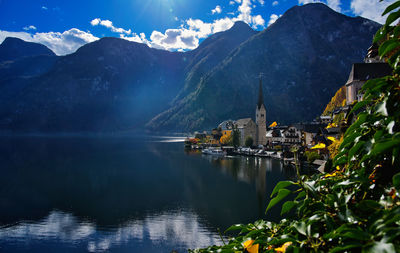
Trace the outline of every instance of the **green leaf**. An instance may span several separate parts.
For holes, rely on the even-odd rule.
[[[388,243],[380,242],[375,241],[374,243],[367,245],[364,247],[363,252],[374,253],[395,253],[396,251],[394,246],[392,243]]]
[[[371,212],[372,210],[376,210],[381,208],[381,205],[377,202],[373,200],[364,200],[357,204],[357,208],[360,210],[365,210],[363,211]]]
[[[307,235],[306,230],[307,227],[305,222],[301,221],[302,222],[299,222],[293,225],[294,228],[301,234],[305,235],[305,236]]]
[[[306,196],[306,192],[305,191],[301,191],[295,198],[295,200],[297,200]]]
[[[366,241],[370,239],[370,235],[362,230],[352,229],[351,231],[347,231],[339,236],[341,236],[341,237],[353,239],[362,241]]]
[[[272,199],[271,200],[268,205],[266,211],[267,213],[267,211],[278,203],[291,193],[291,191],[287,189],[280,189],[276,197]]]
[[[381,154],[392,148],[397,146],[400,145],[400,139],[390,139],[390,140],[383,142],[376,143],[373,147],[372,151],[371,149],[371,154],[372,156],[376,155]]]
[[[356,154],[360,149],[360,148],[364,147],[364,146],[366,142],[364,141],[360,141],[349,150],[348,157],[349,161],[351,160],[354,155],[356,155]]]
[[[233,225],[224,231],[226,232],[238,230],[242,229],[246,226],[242,224],[237,224]]]
[[[390,25],[400,17],[400,12],[398,11],[391,13],[386,20],[386,21],[385,25],[389,26]]]
[[[392,164],[393,166],[396,162],[396,161],[398,162],[400,158],[400,146],[399,148],[398,146],[394,148],[392,154]]]
[[[383,136],[384,132],[383,130],[379,130],[374,134],[374,138],[375,142],[379,141],[379,139]]]
[[[382,48],[382,52],[381,50],[379,54],[382,56],[385,56],[392,51],[400,46],[400,43],[398,41],[390,40],[385,42],[386,43],[388,43],[385,48]],[[380,47],[379,49],[381,49]]]
[[[296,206],[297,206],[298,203],[294,201],[286,201],[283,205],[282,207],[281,214],[282,215],[288,212]]]
[[[398,1],[388,6],[382,14],[382,16],[383,16],[392,11],[395,9],[400,7],[400,1]]]
[[[388,113],[386,103],[387,99],[384,99],[384,101],[377,105],[376,108],[376,112],[382,114],[384,116],[388,116]]]
[[[270,196],[271,197],[272,197],[281,189],[288,187],[288,186],[296,184],[295,182],[289,181],[280,181],[280,183],[279,181],[273,190]]]
[[[347,156],[341,156],[341,157],[336,160],[335,159],[334,166],[335,166],[343,164],[347,162]]]
[[[380,41],[385,37],[387,33],[385,29],[383,28],[385,27],[381,27],[376,33],[374,37],[373,42],[376,43]]]
[[[392,179],[393,184],[396,188],[400,188],[400,173],[398,173],[394,175]]]
[[[329,252],[331,253],[342,252],[344,251],[349,252],[348,250],[362,247],[362,244],[349,244],[351,245],[339,246],[334,248],[330,251]]]
[[[371,100],[362,100],[364,101],[357,102],[354,106],[352,110],[351,109],[350,113],[354,113],[356,111],[364,107],[368,104],[372,102]]]

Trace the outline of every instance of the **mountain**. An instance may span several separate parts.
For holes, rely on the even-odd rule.
[[[85,45],[72,54],[64,56],[56,56],[43,47],[13,39],[6,39],[0,46],[0,59],[7,59],[0,62],[0,130],[53,132],[106,131],[124,131],[147,128],[154,131],[208,129],[215,126],[222,120],[253,116],[256,102],[259,72],[263,72],[264,94],[267,110],[267,120],[285,123],[310,119],[321,113],[320,109],[327,103],[337,89],[344,83],[353,62],[361,61],[379,24],[360,17],[353,18],[342,15],[321,4],[309,4],[291,9],[264,31],[256,32],[243,22],[238,22],[229,30],[215,34],[206,39],[194,50],[187,52],[172,52],[150,48],[146,45],[117,38],[104,38]]]
[[[56,61],[57,57],[52,51],[45,46],[37,43],[27,42],[17,38],[7,37],[0,46],[0,106],[6,101],[11,101],[29,84],[31,79],[41,75],[49,71]]]
[[[22,40],[18,38],[11,37],[7,37],[0,46],[0,62],[8,60],[13,60],[24,57],[44,55],[51,56],[56,56],[50,49],[45,46],[41,44],[31,42],[27,42]]]
[[[182,53],[174,53],[150,48],[146,45],[116,38],[104,38],[95,42],[85,45],[72,54],[58,58],[49,71],[38,77],[30,78],[29,83],[13,100],[3,101],[0,111],[0,127],[6,129],[36,131],[108,131],[125,130],[142,126],[150,117],[164,109],[166,104],[173,98],[181,87],[183,66]]]
[[[169,108],[171,102],[178,94],[185,94],[186,87],[192,87],[194,83],[199,81],[202,75],[197,74],[193,75],[194,70],[201,71],[205,74],[241,43],[256,33],[246,24],[238,22],[230,30],[214,34],[205,40],[197,49],[186,53],[172,52],[150,48],[147,45],[116,38],[104,38],[84,46],[71,55],[59,57],[50,67],[49,71],[39,75],[25,76],[22,68],[14,81],[10,81],[11,74],[0,67],[0,95],[3,91],[7,96],[0,96],[0,129],[10,129],[20,131],[121,131],[141,128],[154,116]],[[27,69],[36,64],[26,63]]]
[[[185,69],[185,84],[175,100],[179,100],[194,90],[197,85],[204,76],[227,56],[230,52],[236,48],[242,43],[257,33],[257,32],[252,29],[245,23],[241,21],[237,21],[230,29],[224,32],[221,32],[214,34],[201,43],[198,48],[187,53],[188,60],[190,59]]]
[[[180,129],[193,130],[208,129],[217,125],[223,120],[250,117],[254,115],[257,96],[257,89],[259,74],[263,72],[264,97],[267,110],[267,121],[273,122],[290,123],[298,121],[311,120],[317,116],[338,88],[344,84],[353,63],[362,61],[375,33],[380,25],[372,21],[359,17],[350,17],[337,13],[325,5],[316,3],[292,7],[272,25],[263,31],[253,36],[242,44],[202,78],[191,93],[176,101],[171,108],[158,115],[147,124],[148,128],[153,130],[162,129]]]

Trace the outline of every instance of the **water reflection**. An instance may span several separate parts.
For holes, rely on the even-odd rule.
[[[184,153],[183,145],[174,138],[114,138],[0,137],[0,251],[26,252],[61,251],[75,252],[104,250],[132,252],[169,252],[174,249],[184,252],[188,248],[200,247],[218,242],[217,229],[223,230],[235,223],[247,223],[262,218],[277,220],[281,218],[279,208],[272,209],[265,217],[265,210],[271,191],[277,182],[292,177],[293,171],[282,166],[279,161],[249,157],[241,157],[216,159],[198,154]]]
[[[130,246],[131,250],[135,251],[135,245],[129,245],[133,242],[141,244],[154,245],[164,248],[186,249],[192,247],[204,247],[208,245],[220,243],[220,239],[217,234],[209,230],[199,222],[199,217],[194,213],[187,211],[179,211],[148,215],[142,220],[132,220],[116,229],[106,230],[97,230],[96,225],[92,222],[83,222],[71,214],[60,211],[52,211],[48,216],[37,222],[22,222],[16,225],[2,228],[0,230],[0,241],[1,247],[6,249],[13,243],[24,240],[22,247],[31,248],[38,241],[57,241],[66,244],[71,244],[82,243],[89,252],[101,252],[121,248],[121,246]]]

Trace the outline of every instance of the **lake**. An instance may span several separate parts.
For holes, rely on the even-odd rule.
[[[262,218],[276,221],[280,219],[280,207],[273,208],[265,215],[270,193],[278,181],[294,178],[296,173],[292,169],[284,167],[279,161],[265,158],[243,157],[217,158],[194,152],[184,152],[182,138],[170,137],[140,136],[99,137],[93,136],[2,136],[0,142],[0,252],[169,252],[173,251],[184,252],[189,248],[204,247],[213,244],[221,244],[218,229],[224,230],[234,223],[247,223]]]

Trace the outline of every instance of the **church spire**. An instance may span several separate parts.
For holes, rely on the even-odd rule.
[[[262,89],[262,80],[261,75],[260,73],[259,88],[259,94],[257,106],[258,108],[262,108],[261,107],[264,103]]]

